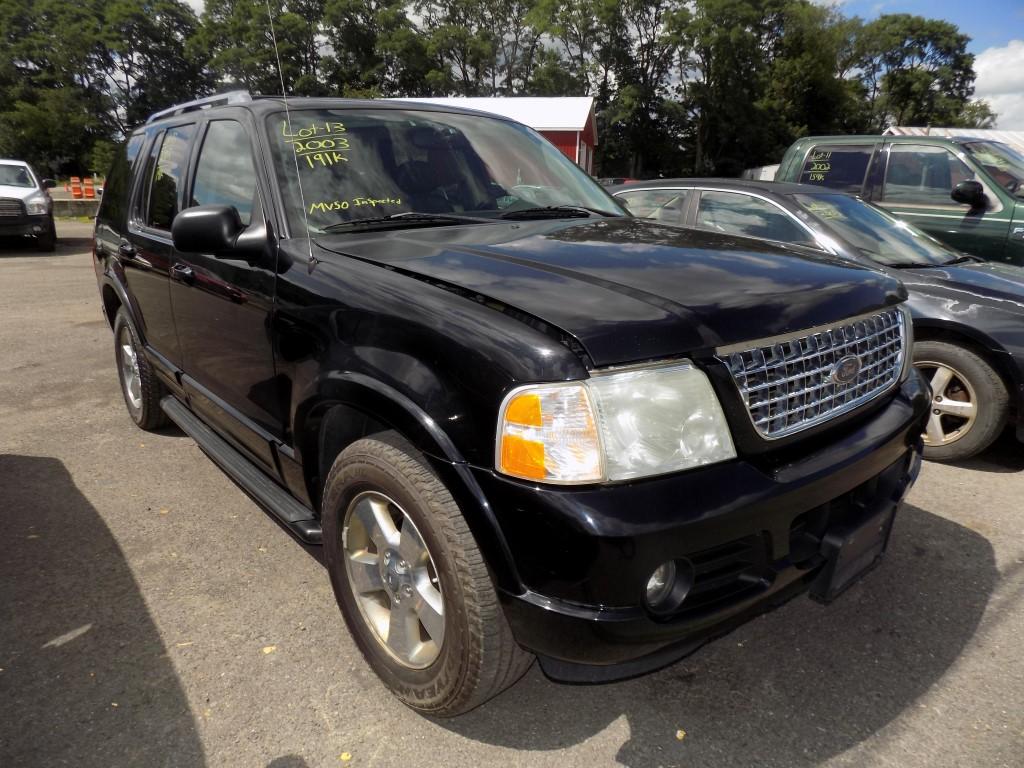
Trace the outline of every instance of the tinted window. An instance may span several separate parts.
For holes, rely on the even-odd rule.
[[[975,179],[975,173],[949,150],[939,146],[897,144],[891,146],[883,194],[883,199],[889,202],[902,202],[948,206],[959,205],[950,199],[952,188],[961,181]]]
[[[698,227],[719,232],[791,243],[814,244],[813,237],[794,221],[792,217],[772,203],[741,193],[708,191],[701,193],[697,222]]]
[[[149,200],[145,221],[148,226],[163,230],[170,230],[171,223],[178,210],[179,192],[188,157],[189,142],[194,131],[195,125],[186,125],[172,128],[165,132],[150,181]]]
[[[617,196],[635,216],[652,219],[669,223],[681,223],[687,196],[687,190],[657,189],[653,190],[640,190],[622,193]]]
[[[104,183],[104,193],[102,197],[98,219],[120,225],[123,221],[125,207],[130,190],[131,169],[144,141],[144,134],[138,134],[131,137],[128,142],[115,152],[114,161]]]
[[[851,192],[861,192],[873,148],[869,146],[819,146],[809,151],[798,181]]]
[[[196,170],[190,206],[207,205],[223,205],[236,207],[244,226],[250,223],[257,186],[249,139],[240,123],[230,120],[219,120],[210,123],[204,139]]]

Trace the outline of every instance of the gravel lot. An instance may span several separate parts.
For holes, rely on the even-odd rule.
[[[888,560],[829,608],[801,597],[661,672],[615,686],[575,687],[550,683],[535,666],[521,683],[491,703],[456,721],[425,720],[394,701],[367,669],[344,627],[316,550],[300,547],[177,431],[152,436],[136,429],[125,412],[115,375],[111,335],[101,315],[88,246],[89,225],[59,225],[62,242],[55,255],[35,255],[16,242],[0,245],[0,748],[1,766],[440,766],[853,766],[1023,766],[1024,760],[1024,448],[1007,436],[969,467],[927,464],[896,526]]]

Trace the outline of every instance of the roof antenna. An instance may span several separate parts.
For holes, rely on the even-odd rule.
[[[276,62],[278,70],[286,116],[287,129],[289,134],[294,133],[291,121],[288,99],[274,26],[270,0],[266,0],[266,6]],[[308,218],[297,156],[293,150],[292,154],[296,172],[296,181],[297,181],[308,248],[309,270],[312,271],[314,265],[317,261],[313,255],[312,248],[312,240],[309,228]]]

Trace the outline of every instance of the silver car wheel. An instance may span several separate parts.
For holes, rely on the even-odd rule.
[[[118,341],[120,349],[120,367],[122,379],[126,396],[133,408],[140,409],[142,405],[141,378],[137,356],[131,342],[130,333],[126,325],[122,330]]]
[[[380,492],[370,491],[357,494],[346,511],[342,533],[342,542],[349,585],[364,621],[384,650],[400,663],[410,668],[421,669],[427,667],[437,659],[444,641],[444,601],[434,560],[415,524],[397,503]]]
[[[976,420],[978,403],[974,388],[966,377],[956,369],[944,363],[923,360],[914,363],[931,383],[932,393],[931,410],[924,435],[924,444],[931,446],[947,445],[962,438],[970,431]]]

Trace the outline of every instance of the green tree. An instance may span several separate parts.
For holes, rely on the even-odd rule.
[[[188,51],[192,57],[205,61],[214,78],[221,84],[240,86],[258,94],[279,94],[282,90],[282,83],[288,95],[320,95],[328,92],[321,71],[322,52],[321,47],[322,21],[324,9],[322,0],[270,0],[269,4],[250,0],[207,0],[198,33],[191,39]]]
[[[869,106],[870,129],[879,131],[891,125],[946,125],[955,122],[970,100],[974,83],[973,56],[965,50],[970,39],[949,22],[905,14],[887,14],[863,26],[860,41],[859,67]]]

